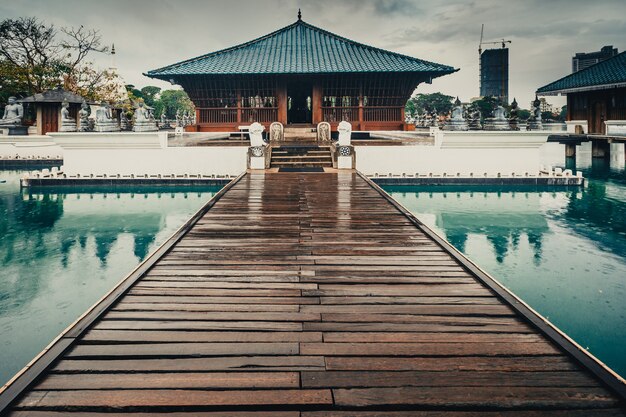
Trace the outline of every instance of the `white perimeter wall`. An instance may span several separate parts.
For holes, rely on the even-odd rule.
[[[0,158],[5,159],[39,159],[43,158],[54,159],[61,159],[63,156],[63,151],[61,147],[56,144],[50,136],[42,136],[31,135],[27,136],[0,136]]]
[[[237,175],[246,170],[247,146],[223,146],[167,147],[167,133],[119,133],[101,134],[59,133],[49,134],[64,150],[64,172],[70,175],[103,174],[111,175],[150,174],[168,174]]]
[[[536,175],[541,167],[540,150],[542,145],[546,143],[549,132],[451,132],[441,131],[436,133],[434,146],[422,145],[390,146],[356,146],[356,168],[368,175],[400,175],[404,174],[411,175],[442,175],[481,176],[485,174],[520,175]]]

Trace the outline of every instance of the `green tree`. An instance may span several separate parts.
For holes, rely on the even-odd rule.
[[[470,110],[478,109],[481,113],[483,119],[486,118],[491,117],[494,109],[498,106],[498,99],[494,97],[490,96],[485,96],[471,103]]]
[[[524,109],[519,109],[518,112],[518,119],[522,120],[526,120],[530,117],[531,113],[530,110]]]
[[[442,114],[449,113],[453,106],[453,101],[454,97],[437,92],[438,93],[426,94],[418,94],[410,99],[405,106],[405,110],[408,115],[414,116],[418,113],[422,114],[428,112],[437,111],[437,113]]]
[[[567,119],[567,105],[564,105],[561,109],[559,116],[559,120],[562,121],[568,120]]]
[[[184,90],[166,90],[161,92],[159,100],[154,101],[155,117],[160,117],[163,112],[168,119],[174,119],[178,110],[179,110],[183,113],[188,112],[191,114],[196,111],[193,103],[189,98],[187,94]]]
[[[144,87],[140,90],[146,104],[149,106],[153,107],[155,102],[156,96],[160,93],[161,89],[161,88],[154,86],[148,86]]]
[[[108,52],[107,48],[101,46],[101,38],[98,31],[85,29],[82,25],[78,28],[57,28],[53,25],[48,25],[35,18],[7,19],[0,21],[0,84],[3,98],[12,95],[29,95],[43,92],[55,87],[61,82],[65,89],[87,97],[89,99],[98,99],[107,94],[112,75],[106,71],[94,70],[92,62],[87,60],[93,52]]]

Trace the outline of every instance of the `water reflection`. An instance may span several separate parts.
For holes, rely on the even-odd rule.
[[[622,375],[626,375],[626,216],[626,172],[612,159],[592,159],[589,153],[579,152],[576,159],[565,159],[563,147],[559,147],[555,153],[544,155],[549,165],[582,170],[588,181],[584,188],[510,187],[495,188],[475,187],[411,187],[385,186],[386,190],[425,223],[443,235],[455,246],[581,344]]]
[[[526,187],[490,187],[470,188],[463,186],[431,187],[384,186],[395,197],[400,194],[404,202],[424,217],[433,219],[435,228],[444,232],[448,241],[461,251],[465,251],[469,236],[474,235],[485,236],[498,263],[503,263],[509,253],[518,250],[520,240],[524,235],[533,249],[533,262],[537,265],[541,264],[543,235],[549,232],[548,223],[541,211],[545,190],[530,189]],[[407,190],[418,190],[408,194]]]
[[[156,188],[74,189],[67,188],[49,189],[39,192],[19,191],[19,171],[0,171],[0,179],[8,181],[0,185],[0,384],[6,381],[63,329],[105,293],[173,232],[194,212],[217,191],[219,187],[194,187],[160,189]]]

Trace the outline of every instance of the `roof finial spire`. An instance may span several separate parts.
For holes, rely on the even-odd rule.
[[[301,10],[299,7],[298,14],[298,19],[299,21],[302,20],[302,15]]]

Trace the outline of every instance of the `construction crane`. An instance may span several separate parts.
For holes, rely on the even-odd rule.
[[[502,39],[499,41],[484,42],[483,40],[484,30],[484,24],[482,24],[481,28],[481,32],[479,46],[478,52],[479,50],[479,57],[482,53],[482,47],[483,45],[494,44],[501,44],[502,48],[505,48],[507,43],[512,43],[512,41],[510,40]]]

